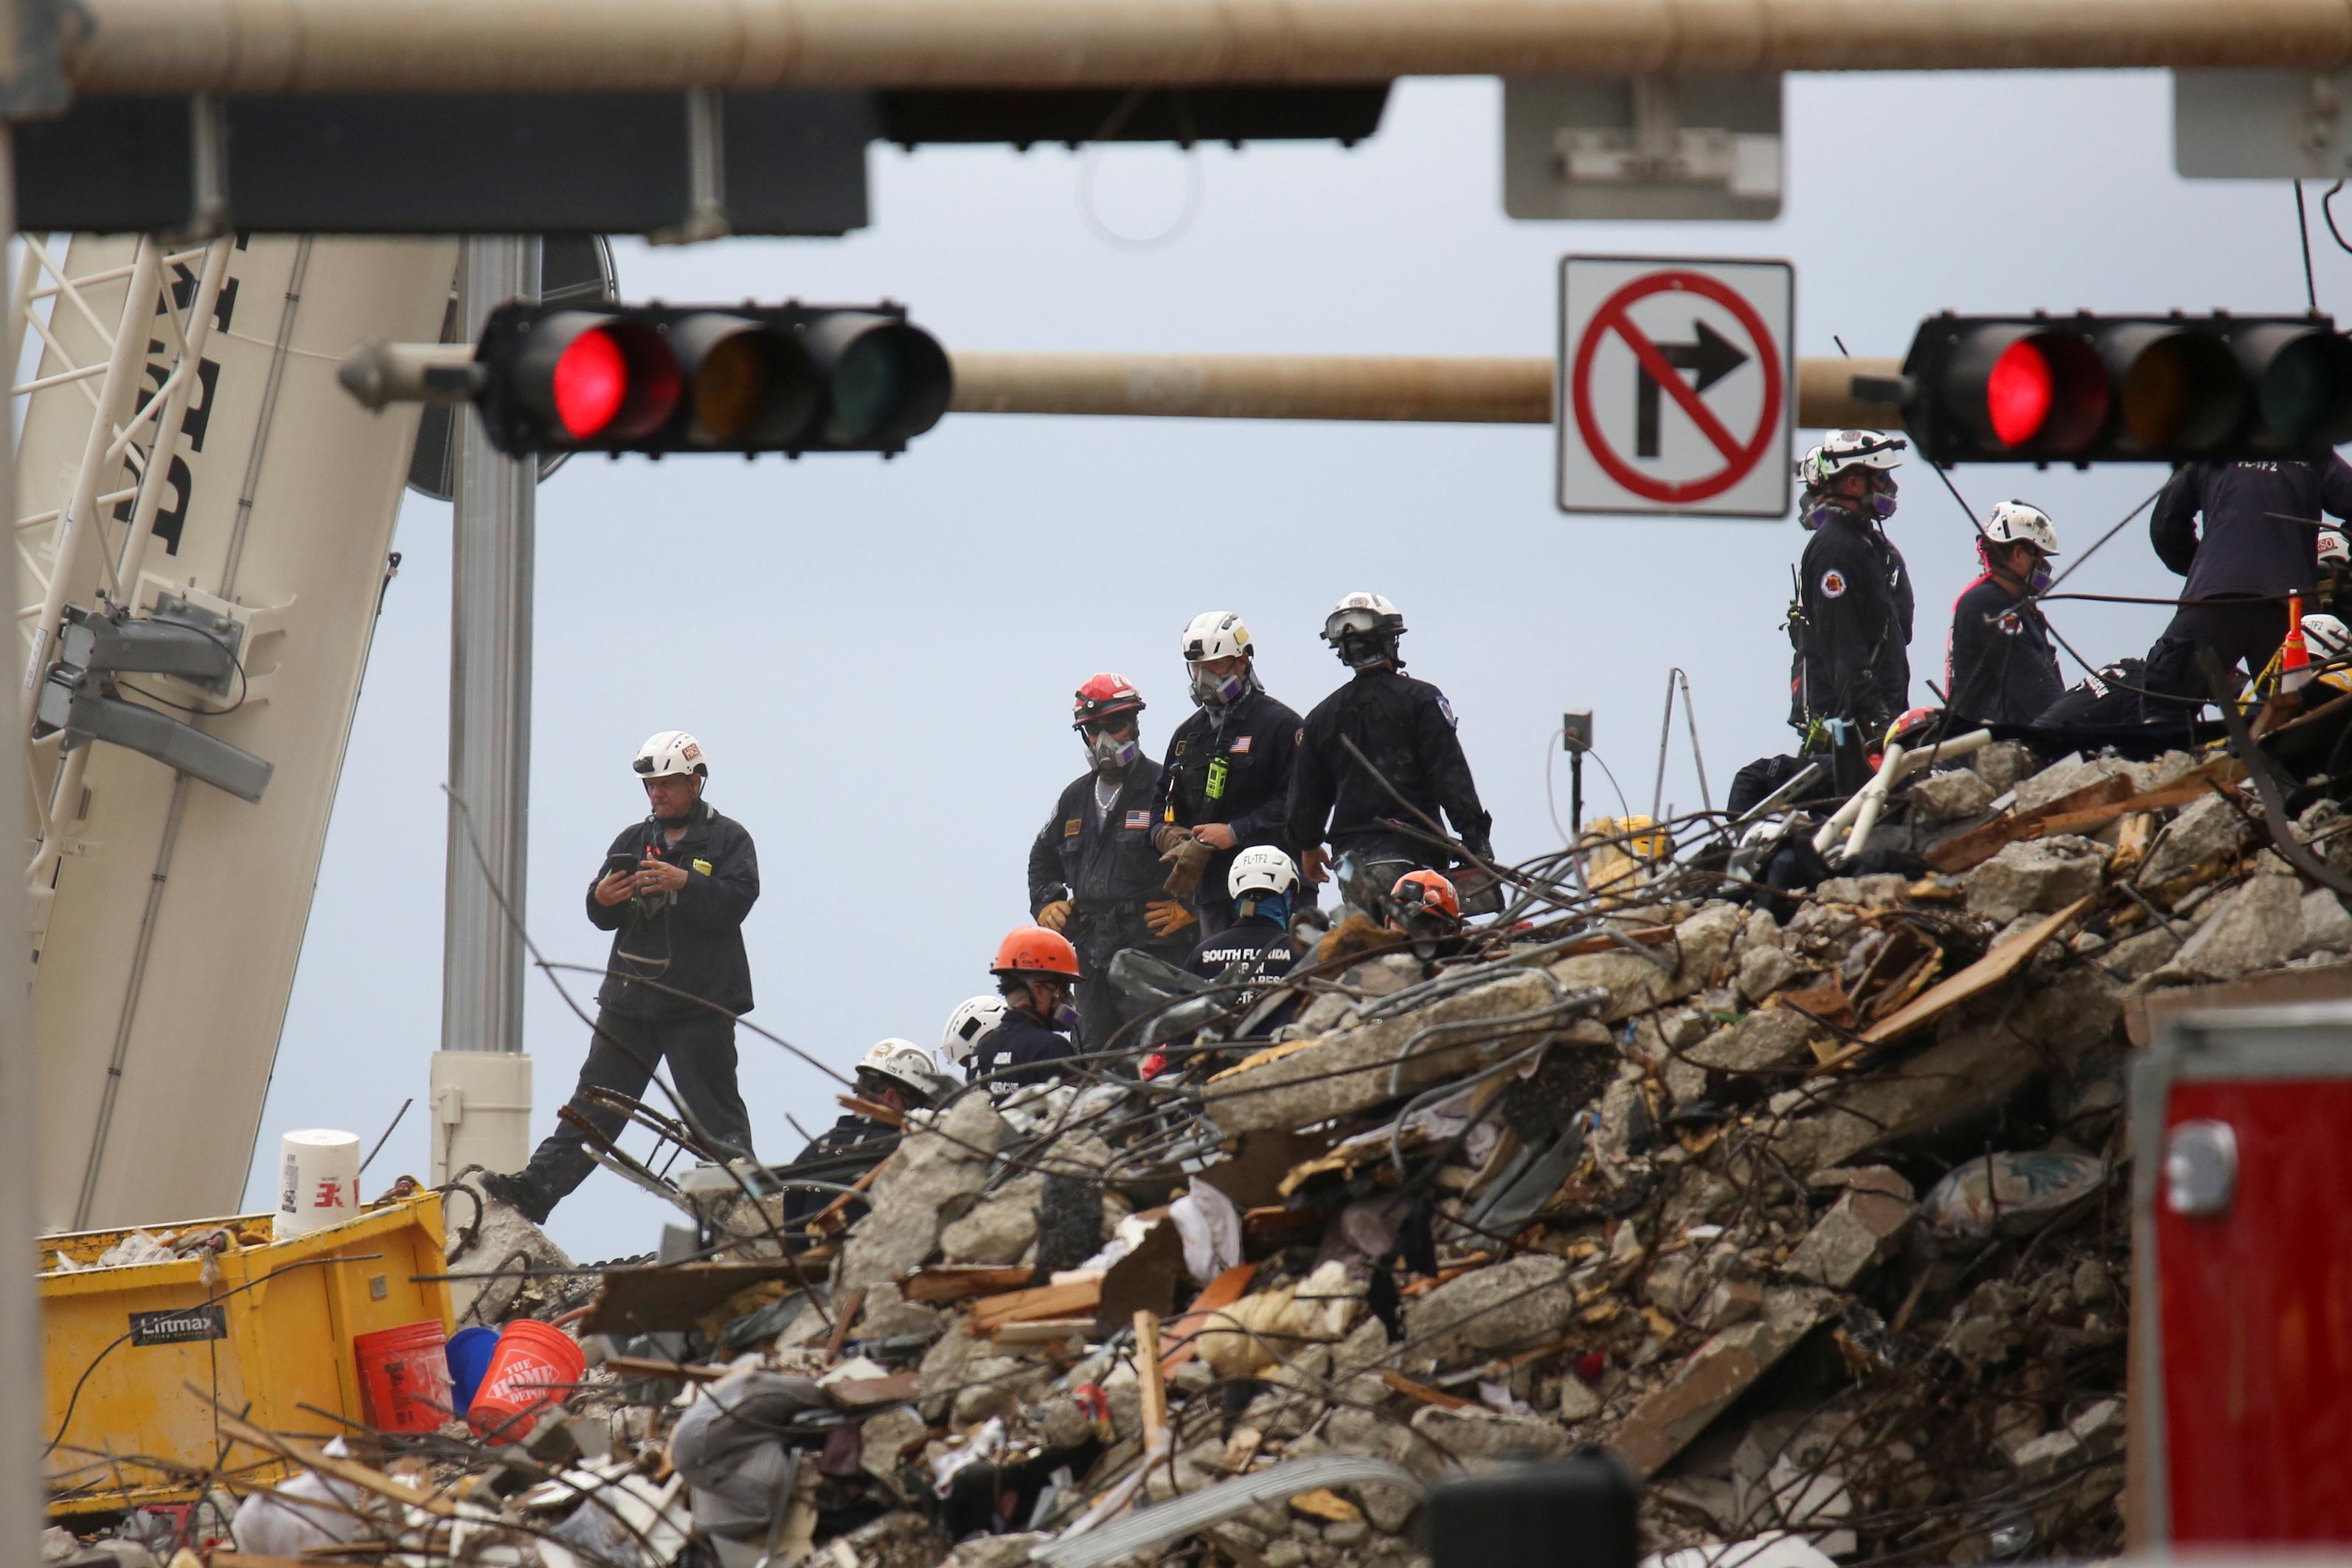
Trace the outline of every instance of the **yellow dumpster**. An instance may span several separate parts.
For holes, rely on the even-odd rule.
[[[430,1193],[378,1203],[350,1222],[273,1244],[268,1215],[142,1227],[152,1236],[213,1239],[178,1258],[101,1268],[89,1267],[131,1231],[87,1232],[42,1237],[40,1289],[45,1346],[44,1476],[52,1512],[69,1513],[185,1500],[199,1495],[206,1478],[241,1489],[283,1479],[289,1466],[240,1446],[225,1468],[214,1402],[267,1429],[323,1439],[365,1420],[352,1347],[356,1335],[431,1321],[452,1328],[444,1260],[444,1222],[439,1194]]]

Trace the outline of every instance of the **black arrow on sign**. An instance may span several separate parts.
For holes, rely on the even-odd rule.
[[[1704,321],[1694,320],[1695,342],[1657,344],[1659,353],[1675,369],[1696,372],[1693,390],[1700,395],[1748,360],[1749,355],[1712,330]],[[1636,456],[1654,458],[1660,455],[1659,419],[1661,387],[1645,368],[1638,371],[1636,396]]]

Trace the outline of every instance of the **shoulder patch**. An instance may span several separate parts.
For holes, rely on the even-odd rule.
[[[1435,699],[1437,709],[1450,727],[1458,728],[1458,720],[1447,699],[1440,692]]]
[[[1843,596],[1848,590],[1848,582],[1843,574],[1836,569],[1832,568],[1823,573],[1820,582],[1820,590],[1824,597],[1832,598]]]
[[[1071,818],[1066,820],[1063,828],[1063,837],[1078,837],[1082,830],[1082,818]]]
[[[1304,734],[1303,724],[1296,730],[1294,737],[1294,745],[1303,745]]]

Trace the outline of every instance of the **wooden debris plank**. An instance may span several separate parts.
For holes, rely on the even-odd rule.
[[[1293,1512],[1328,1523],[1355,1523],[1364,1519],[1361,1511],[1356,1505],[1326,1487],[1297,1494],[1288,1500],[1288,1507]]]
[[[1101,1279],[1097,1278],[1057,1285],[1048,1285],[982,1299],[970,1309],[971,1328],[979,1335],[991,1336],[1004,1324],[1034,1319],[1067,1318],[1093,1312],[1099,1304]]]
[[[670,1362],[651,1358],[609,1354],[602,1364],[622,1377],[671,1379],[703,1384],[718,1382],[732,1370],[726,1366]]]
[[[1864,1046],[1877,1046],[1900,1037],[1994,986],[2023,966],[2034,952],[2082,913],[2093,901],[2094,895],[2084,895],[2023,931],[1996,945],[1980,959],[1937,985],[1892,1016],[1873,1026],[1863,1036]]]
[[[1160,1362],[1160,1317],[1148,1310],[1139,1310],[1132,1320],[1136,1336],[1135,1362],[1140,1387],[1140,1416],[1146,1454],[1158,1453],[1166,1440],[1168,1409],[1166,1385]]]
[[[901,1403],[913,1399],[919,1392],[919,1373],[908,1372],[881,1378],[868,1379],[847,1379],[827,1385],[826,1391],[836,1403],[846,1408],[856,1409],[883,1405]]]
[[[1027,1288],[1035,1277],[1035,1269],[1026,1266],[942,1265],[919,1268],[898,1279],[902,1298],[908,1302],[935,1305],[945,1304]]]
[[[2156,790],[2108,805],[2069,813],[2044,821],[2040,837],[2053,837],[2095,831],[2121,817],[2186,805],[2215,790],[2234,791],[2237,780],[2230,774],[2243,771],[2234,759],[2227,758],[2202,766],[2192,773]]]
[[[1381,1374],[1383,1382],[1391,1389],[1421,1403],[1448,1410],[1460,1410],[1470,1406],[1471,1401],[1414,1381],[1392,1371],[1386,1371]]]
[[[2042,836],[2048,820],[2124,801],[2132,794],[2128,777],[2118,773],[2059,798],[2034,811],[2001,817],[1929,847],[1922,857],[1938,871],[1950,875],[1965,871],[1990,858],[2010,844]]]
[[[1259,1266],[1244,1261],[1226,1269],[1200,1292],[1186,1313],[1175,1322],[1168,1337],[1176,1342],[1160,1361],[1163,1376],[1172,1374],[1174,1371],[1195,1357],[1197,1340],[1210,1315],[1239,1300],[1254,1279]]]
[[[863,1287],[849,1290],[838,1304],[834,1321],[824,1348],[824,1357],[828,1363],[837,1359],[865,1303],[866,1292]]]
[[[992,1343],[1003,1346],[1034,1346],[1056,1344],[1074,1339],[1083,1341],[1095,1337],[1098,1321],[1094,1317],[1028,1320],[1002,1326],[992,1335]]]

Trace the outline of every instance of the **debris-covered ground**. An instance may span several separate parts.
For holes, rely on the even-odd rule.
[[[1347,914],[1273,995],[1174,991],[1131,1043],[1068,1081],[916,1112],[887,1161],[792,1233],[783,1194],[706,1172],[658,1258],[576,1273],[512,1213],[449,1205],[470,1316],[568,1321],[588,1353],[583,1384],[520,1445],[488,1447],[460,1424],[416,1439],[346,1438],[352,1458],[292,1484],[308,1503],[247,1500],[235,1527],[243,1551],[287,1558],[352,1539],[394,1542],[389,1563],[905,1565],[1147,1561],[1378,1568],[1426,1556],[1415,1529],[1425,1489],[1495,1458],[1608,1448],[1641,1480],[1643,1544],[1654,1552],[1785,1531],[1843,1563],[2107,1556],[2120,1547],[2130,1257],[2123,1074],[2168,993],[2345,963],[2352,920],[2332,886],[2352,862],[2347,818],[2324,798],[2284,824],[2227,754],[2038,763],[2021,744],[1996,742],[1911,776],[1849,866],[1823,814],[1745,825],[1675,824],[1690,853],[1655,863],[1603,844],[1577,888],[1566,855],[1518,869],[1512,906],[1449,950],[1415,949]],[[1286,1001],[1296,1016],[1273,1037],[1227,1038]]]

